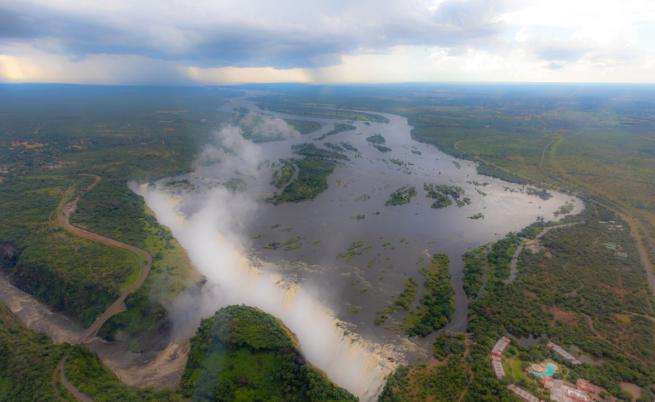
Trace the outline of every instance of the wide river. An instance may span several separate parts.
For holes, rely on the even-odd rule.
[[[203,192],[207,188],[238,178],[256,204],[239,229],[247,255],[268,263],[265,268],[309,291],[325,306],[330,309],[349,331],[379,344],[396,345],[404,359],[411,361],[419,360],[429,355],[429,342],[407,338],[399,328],[403,314],[393,315],[383,326],[374,325],[375,314],[391,302],[402,290],[407,278],[412,277],[420,284],[424,281],[419,271],[432,253],[446,253],[450,259],[451,284],[455,292],[456,311],[446,330],[461,331],[466,330],[468,302],[462,286],[462,255],[466,250],[497,240],[534,222],[540,217],[548,221],[564,217],[556,212],[567,203],[573,205],[568,214],[577,214],[584,204],[573,196],[551,191],[548,199],[540,197],[526,187],[479,175],[475,163],[449,156],[433,146],[413,140],[407,118],[380,112],[389,122],[369,122],[316,118],[276,113],[261,109],[252,99],[236,99],[221,107],[223,111],[260,116],[269,119],[313,120],[323,125],[315,132],[286,139],[248,145],[257,151],[260,174],[247,175],[237,169],[227,170],[205,163],[189,175],[168,179],[168,183],[183,180],[193,183],[186,190]],[[352,145],[358,151],[345,151],[351,160],[342,162],[330,176],[328,189],[312,200],[274,205],[265,200],[276,191],[270,184],[271,164],[283,158],[293,158],[292,145],[310,142],[322,148],[327,143]],[[460,207],[454,203],[446,208],[435,209],[423,189],[425,183],[460,186],[471,203]],[[414,186],[417,193],[407,205],[385,206],[390,194],[402,186]],[[388,152],[382,152],[366,139],[375,134],[383,135]],[[354,125],[354,129],[319,139],[340,123]],[[360,242],[362,252],[347,259],[343,254],[355,242]]]

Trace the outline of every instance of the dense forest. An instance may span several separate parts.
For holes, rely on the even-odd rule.
[[[299,351],[295,337],[280,321],[258,309],[245,306],[230,306],[220,310],[212,317],[202,322],[192,341],[192,346],[183,380],[182,393],[195,401],[256,401],[260,400],[273,401],[353,401],[357,399],[346,391],[332,384],[322,373],[305,361]]]

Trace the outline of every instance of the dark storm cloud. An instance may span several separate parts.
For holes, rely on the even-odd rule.
[[[101,20],[86,20],[79,17],[66,15],[55,11],[40,9],[34,7],[12,8],[0,3],[0,42],[11,42],[18,43],[25,42],[43,50],[57,50],[68,53],[70,57],[77,57],[89,54],[121,54],[148,55],[145,48],[133,41],[134,37],[126,30],[115,27]]]
[[[209,67],[231,66],[248,67],[270,66],[284,68],[338,65],[341,55],[357,50],[382,51],[396,45],[436,45],[454,48],[470,46],[489,46],[504,27],[496,19],[508,1],[494,0],[443,1],[436,9],[430,9],[424,0],[399,0],[382,2],[367,0],[347,2],[318,0],[314,2],[286,1],[219,1],[202,3],[142,2],[128,3],[116,0],[109,0],[101,6],[81,1],[77,3],[35,0],[9,3],[0,1],[0,44],[27,44],[46,51],[64,54],[72,58],[80,58],[95,54],[118,54],[143,56],[156,59],[182,61],[193,65]]]

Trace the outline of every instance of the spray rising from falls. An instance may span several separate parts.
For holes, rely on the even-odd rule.
[[[314,365],[321,369],[336,383],[365,400],[372,400],[377,396],[387,376],[395,366],[388,357],[395,357],[392,347],[369,342],[343,330],[334,313],[302,286],[287,284],[282,277],[253,263],[247,252],[248,239],[243,232],[244,224],[259,206],[252,194],[232,191],[220,186],[189,190],[171,190],[165,183],[140,185],[135,190],[141,194],[160,222],[168,227],[187,252],[196,269],[206,277],[207,282],[196,296],[185,295],[178,305],[178,309],[186,310],[187,316],[208,317],[220,308],[232,304],[244,304],[257,307],[281,319],[297,336],[304,356]],[[260,152],[252,142],[239,140],[240,132],[231,126],[220,131],[217,136],[221,144],[229,144],[231,149],[227,151],[219,147],[208,148],[201,158],[217,155],[216,167],[212,168],[205,160],[204,178],[210,171],[219,175],[221,179],[230,179],[226,175],[231,166],[238,166],[240,172],[253,173],[260,162]]]

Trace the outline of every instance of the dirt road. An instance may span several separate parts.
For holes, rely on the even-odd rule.
[[[145,261],[144,266],[139,276],[132,284],[122,291],[118,298],[101,314],[94,321],[83,333],[79,340],[82,343],[90,343],[96,336],[101,327],[112,317],[126,310],[125,303],[126,298],[135,292],[142,286],[150,271],[152,264],[152,256],[146,251],[136,247],[75,226],[70,223],[70,217],[75,211],[82,193],[81,193],[72,200],[68,202],[58,209],[56,217],[57,223],[65,230],[74,235],[112,247],[124,249],[134,253],[142,257]],[[59,363],[57,367],[59,381],[79,402],[92,402],[91,398],[78,390],[76,387],[69,382],[66,376],[64,367],[67,355]],[[84,192],[86,193],[95,187],[102,178],[99,176],[94,176],[94,181]]]
[[[124,302],[127,297],[138,290],[142,285],[146,279],[150,271],[152,264],[152,256],[147,251],[111,238],[75,226],[70,223],[70,217],[75,211],[81,195],[81,194],[65,204],[57,214],[57,223],[65,230],[74,235],[113,247],[124,249],[134,253],[144,258],[145,263],[142,271],[137,279],[128,288],[124,289],[118,298],[101,314],[96,319],[86,330],[81,341],[84,343],[91,341],[97,334],[101,327],[113,316],[126,310]],[[84,191],[87,192],[94,188],[101,179],[99,176],[94,176],[94,182]]]
[[[58,363],[56,370],[58,375],[57,376],[58,380],[67,391],[76,399],[81,402],[93,402],[93,400],[87,395],[78,390],[76,387],[69,382],[65,374],[64,367],[67,356],[63,356],[65,357]]]

